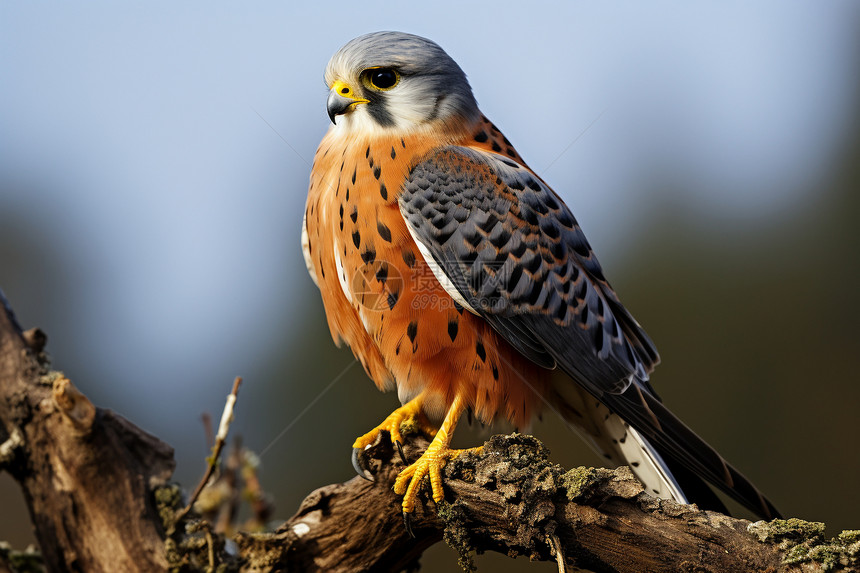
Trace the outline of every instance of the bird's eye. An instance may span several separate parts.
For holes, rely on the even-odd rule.
[[[373,69],[367,70],[367,79],[371,86],[380,90],[387,90],[392,88],[399,82],[399,75],[395,70],[388,68],[377,68]]]

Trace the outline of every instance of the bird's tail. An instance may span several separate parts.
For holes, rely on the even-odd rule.
[[[598,453],[614,465],[628,464],[649,493],[658,497],[672,499],[681,503],[696,503],[701,508],[727,513],[726,507],[706,482],[715,485],[754,513],[766,519],[779,518],[779,513],[770,501],[746,478],[648,392],[638,390],[635,384],[623,394],[605,394],[600,402],[579,386],[569,383],[555,386],[560,398],[558,403],[566,420]]]

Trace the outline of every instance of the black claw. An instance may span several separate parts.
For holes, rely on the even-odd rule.
[[[410,537],[414,539],[415,537],[411,527],[411,514],[406,512],[402,512],[403,519],[405,527]]]
[[[357,448],[353,448],[351,458],[352,464],[357,474],[361,477],[369,481],[374,482],[374,475],[364,466],[364,460],[361,449]]]
[[[405,465],[409,465],[408,461],[404,453],[402,445],[400,441],[395,439],[394,444],[395,444],[401,459]]]

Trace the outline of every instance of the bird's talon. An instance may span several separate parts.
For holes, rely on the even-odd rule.
[[[415,537],[411,525],[411,513],[404,512],[403,510],[402,514],[404,525],[410,537],[414,539]]]
[[[405,465],[409,465],[408,461],[404,453],[404,451],[401,443],[399,440],[395,440],[394,443],[398,451],[399,455],[401,459]]]
[[[413,420],[417,416],[420,411],[422,401],[420,396],[397,409],[393,412],[380,424],[369,432],[357,438],[353,444],[353,448],[364,448],[375,443],[378,438],[380,433],[384,431],[388,433],[393,444],[394,443],[404,441],[400,431],[401,424],[405,421]]]
[[[371,482],[375,481],[373,474],[364,466],[364,459],[362,455],[363,451],[361,448],[353,448],[351,458],[352,464],[357,474],[361,477]]]
[[[431,497],[436,504],[444,500],[444,491],[442,483],[441,471],[448,462],[459,455],[463,450],[452,450],[445,447],[434,447],[432,443],[430,448],[417,460],[402,471],[398,476],[395,482],[394,489],[395,493],[403,496],[402,508],[404,513],[409,513],[413,511],[425,475],[429,478],[431,489]]]

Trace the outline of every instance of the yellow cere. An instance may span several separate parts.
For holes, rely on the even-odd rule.
[[[346,83],[340,80],[336,80],[338,81],[333,82],[330,88],[330,90],[335,92],[339,95],[348,98],[356,100],[356,103],[363,102],[367,102],[367,100],[357,97],[351,87]]]

